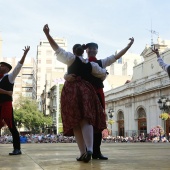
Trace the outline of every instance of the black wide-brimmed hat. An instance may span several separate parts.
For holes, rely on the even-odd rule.
[[[0,62],[0,66],[2,64],[9,68],[10,71],[12,68],[13,67],[9,64],[5,62]]]
[[[91,42],[92,43],[87,43],[86,46],[86,48],[93,47],[97,48],[98,50],[98,44]]]

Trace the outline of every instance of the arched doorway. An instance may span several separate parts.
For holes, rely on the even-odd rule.
[[[147,133],[147,124],[146,113],[144,109],[143,108],[139,108],[137,112],[138,114],[138,135],[146,135]]]
[[[124,136],[124,115],[122,111],[119,111],[117,118],[118,128],[118,136]]]

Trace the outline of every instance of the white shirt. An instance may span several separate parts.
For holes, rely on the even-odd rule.
[[[170,65],[165,63],[164,63],[163,59],[159,56],[157,59],[157,60],[159,64],[162,68],[163,70],[167,72],[167,69]]]
[[[102,68],[107,68],[105,67],[109,66],[116,61],[115,56],[113,55],[109,56],[111,57],[107,57],[104,59],[100,59],[102,64]],[[88,59],[86,59],[86,62],[88,62]]]
[[[18,63],[12,72],[9,74],[8,73],[4,74],[4,75],[0,80],[1,81],[4,76],[8,75],[9,82],[12,84],[14,83],[15,79],[19,73],[22,67],[22,63],[21,65],[18,61]]]
[[[116,60],[114,55],[111,55],[111,56],[104,58],[106,59],[101,59],[102,65],[103,68],[107,68],[105,67],[109,66],[116,61]]]
[[[73,65],[73,63],[76,58],[77,57],[73,54],[69,52],[67,52],[63,49],[62,48],[58,48],[55,53],[57,57],[57,60],[67,65],[68,66],[70,66],[72,63]],[[101,68],[98,64],[94,62],[90,62],[92,67],[92,72],[90,73],[96,77],[103,79],[101,80],[105,79],[106,75],[106,69]],[[86,63],[86,60],[81,56],[78,57],[82,60],[82,62]]]

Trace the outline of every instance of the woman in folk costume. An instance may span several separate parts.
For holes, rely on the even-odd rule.
[[[88,63],[83,59],[82,55],[84,51],[83,46],[76,44],[73,48],[74,54],[67,52],[59,47],[58,45],[49,34],[49,28],[46,24],[43,29],[50,44],[55,52],[56,52],[57,58],[60,62],[67,64],[68,68],[68,74],[75,74],[77,80],[73,82],[65,82],[62,92],[61,97],[61,110],[63,125],[64,135],[70,136],[75,135],[76,139],[80,152],[80,157],[76,161],[81,161],[88,162],[91,160],[91,156],[93,152],[93,127],[102,130],[106,128],[106,123],[102,124],[101,120],[103,113],[103,109],[98,98],[96,93],[94,89],[90,83],[84,80],[88,71],[99,78],[106,78],[106,70],[101,68],[96,63],[92,62],[93,63]],[[87,147],[87,152],[86,150]]]

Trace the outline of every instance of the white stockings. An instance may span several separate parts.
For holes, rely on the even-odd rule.
[[[89,151],[93,152],[93,126],[88,124],[87,120],[82,120],[79,125],[80,126],[78,126],[73,129],[76,140],[80,151],[80,156],[86,152],[86,148],[88,152]]]

